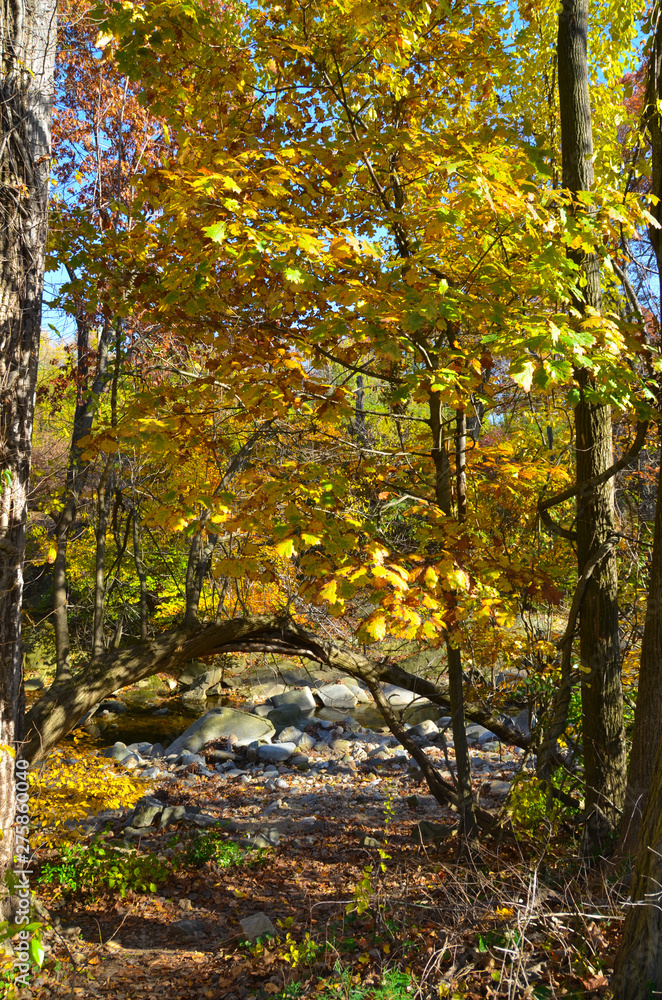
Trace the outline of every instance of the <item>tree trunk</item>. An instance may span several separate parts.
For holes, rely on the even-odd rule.
[[[580,612],[580,655],[582,674],[582,710],[587,816],[585,850],[602,849],[619,823],[625,787],[625,750],[619,644],[616,559],[613,549],[595,570],[588,583]],[[593,153],[587,53],[588,0],[563,0],[559,16],[557,52],[562,145],[563,186],[573,194],[591,190],[593,183]],[[582,485],[612,465],[611,408],[588,400],[592,387],[588,373],[580,369],[576,374],[581,398],[575,410],[577,483]],[[615,522],[613,479],[577,496],[577,551],[579,576],[596,551],[613,535]],[[583,274],[585,285],[576,293],[574,305],[582,312],[602,308],[598,257],[573,250],[570,255]]]
[[[638,686],[626,793],[620,834],[619,849],[622,853],[634,853],[637,848],[640,827],[652,778],[654,755],[662,728],[662,463],[658,479],[652,558],[639,671]],[[658,221],[662,221],[662,120],[658,109],[662,94],[662,15],[658,6],[657,19],[649,63],[646,101],[643,117],[651,144],[651,192],[658,199],[649,208]],[[662,302],[662,243],[659,229],[651,225],[648,233],[656,256],[660,290]],[[658,384],[658,409],[662,410],[662,387]],[[662,424],[658,421],[659,438],[662,458]]]
[[[662,741],[660,741],[641,828],[640,841],[631,894],[632,905],[628,908],[612,986],[614,1000],[645,1000],[662,992],[662,909],[660,905],[660,887],[662,883]]]
[[[54,0],[36,0],[28,7],[20,0],[2,3],[2,92],[0,102],[0,237],[0,381],[2,404],[0,411],[1,470],[0,523],[0,827],[5,837],[0,842],[0,870],[10,863],[13,854],[14,792],[14,764],[7,747],[14,748],[23,735],[23,712],[21,614],[27,502],[36,379],[38,365],[49,186],[51,126],[56,19]]]
[[[97,402],[107,383],[108,347],[111,330],[110,322],[104,323],[99,340],[97,373],[89,395],[84,392],[89,369],[89,326],[85,316],[78,316],[77,321],[77,368],[78,390],[68,468],[62,508],[55,520],[55,537],[57,549],[53,569],[53,605],[56,646],[56,677],[70,676],[70,642],[68,620],[67,575],[67,551],[69,536],[79,509],[80,499],[88,478],[90,463],[82,463],[79,442],[91,432]]]

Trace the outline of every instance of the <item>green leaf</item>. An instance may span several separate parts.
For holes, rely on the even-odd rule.
[[[40,937],[36,936],[31,939],[29,946],[29,953],[30,957],[35,964],[40,967],[42,966],[45,955],[44,948]]]
[[[212,241],[221,244],[225,238],[226,232],[226,222],[219,222],[207,227],[203,227],[203,231]]]

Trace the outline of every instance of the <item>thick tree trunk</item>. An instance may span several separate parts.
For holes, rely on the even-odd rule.
[[[0,384],[2,399],[0,414],[1,493],[0,498],[0,828],[5,836],[0,842],[0,869],[9,863],[13,854],[14,792],[14,766],[8,747],[16,748],[23,735],[21,612],[28,484],[41,322],[41,307],[48,206],[55,33],[55,4],[50,0],[36,0],[28,7],[20,0],[2,3],[0,126]]]
[[[612,549],[596,569],[588,582],[580,612],[580,655],[582,674],[582,707],[587,816],[585,847],[588,851],[603,848],[619,823],[625,788],[625,749],[619,650],[616,557]],[[587,54],[588,0],[564,0],[560,9],[557,52],[562,145],[563,186],[573,194],[591,190],[593,183],[593,154]],[[575,411],[577,482],[579,486],[599,475],[612,464],[611,408],[588,400],[592,386],[584,370],[576,374],[581,396]],[[577,535],[578,575],[615,530],[613,479],[578,495],[577,507]],[[583,273],[585,284],[576,294],[575,305],[581,311],[602,308],[598,257],[574,252],[570,255]]]
[[[619,846],[621,853],[636,852],[641,822],[651,781],[656,748],[662,732],[662,465],[658,477],[652,560],[648,588],[646,614],[643,634],[632,742]],[[651,192],[657,199],[650,209],[658,221],[662,223],[662,119],[659,109],[662,98],[662,14],[658,5],[655,28],[649,63],[644,119],[651,145]],[[659,286],[662,294],[662,249],[661,230],[651,224],[649,235],[657,260]],[[662,409],[662,386],[658,390],[658,408]],[[658,421],[659,440],[662,449],[662,424]]]
[[[662,467],[658,475],[657,497],[652,558],[648,588],[648,595],[640,662],[638,685],[631,750],[619,848],[622,853],[632,853],[636,851],[641,823],[652,779],[655,754],[662,729]]]

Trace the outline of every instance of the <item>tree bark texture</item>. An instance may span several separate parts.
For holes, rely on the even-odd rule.
[[[0,826],[5,838],[0,841],[0,869],[10,861],[13,853],[14,791],[14,762],[5,747],[13,747],[23,737],[23,707],[21,629],[20,623],[31,446],[41,323],[41,307],[47,227],[56,18],[54,0],[34,0],[29,7],[20,0],[2,1],[1,12],[0,186],[0,389],[2,396],[0,416]]]
[[[627,911],[621,945],[618,953],[612,985],[614,1000],[646,1000],[662,992],[662,807],[662,741],[659,742],[652,780],[641,827],[639,851],[632,884],[631,904]]]
[[[580,655],[582,675],[582,709],[587,815],[585,847],[588,851],[602,848],[619,823],[625,788],[626,765],[619,649],[616,558],[613,549],[594,571],[586,587],[580,613]],[[573,194],[591,190],[594,181],[592,132],[587,57],[588,0],[563,0],[559,15],[557,54],[562,146],[563,187]],[[591,381],[587,371],[579,370],[575,373],[581,396],[575,410],[577,483],[580,487],[612,465],[611,407],[590,401]],[[577,552],[579,577],[593,555],[613,534],[615,524],[613,479],[577,495]],[[574,306],[581,312],[602,309],[598,256],[572,251],[570,255],[578,267]]]
[[[634,853],[637,849],[640,826],[652,777],[655,752],[662,730],[662,467],[658,476],[652,559],[648,587],[647,602],[639,670],[638,688],[627,783],[620,835],[619,850],[623,853]],[[662,98],[662,12],[658,4],[648,69],[647,88],[643,118],[651,145],[651,192],[659,200],[649,208],[658,221],[662,221],[662,121],[659,109]],[[648,233],[656,256],[660,289],[662,293],[662,251],[661,230],[651,225]],[[662,385],[658,389],[658,409],[662,409]],[[662,448],[662,425],[659,442]]]

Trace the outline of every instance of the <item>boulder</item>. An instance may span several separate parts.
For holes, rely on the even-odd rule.
[[[356,707],[357,699],[353,692],[344,684],[327,684],[316,690],[316,694],[322,703],[324,707],[334,709],[338,711],[346,710],[350,710]]]
[[[186,750],[195,754],[207,744],[215,740],[233,735],[237,737],[237,746],[244,746],[258,739],[270,741],[275,731],[271,722],[249,713],[226,707],[211,710],[197,720],[167,748],[167,756],[177,755]]]
[[[513,720],[514,725],[519,732],[526,736],[531,736],[530,727],[530,712],[528,707],[519,712],[517,716]],[[532,720],[535,726],[535,718]]]
[[[430,738],[436,736],[440,731],[438,726],[432,720],[424,720],[424,721],[413,727],[409,730],[409,734],[413,736]]]
[[[97,714],[108,712],[115,714],[125,714],[127,711],[127,706],[122,702],[118,700],[111,700],[102,701],[97,710]]]
[[[130,826],[140,829],[150,827],[161,815],[164,809],[164,803],[154,798],[147,797],[138,803],[130,819]]]
[[[452,828],[446,825],[426,820],[422,820],[412,828],[410,836],[415,840],[419,842],[426,842],[442,840],[450,835]]]
[[[160,769],[155,766],[150,766],[142,771],[141,777],[149,780],[153,780],[159,777],[161,773]]]
[[[265,935],[276,936],[276,930],[272,922],[264,912],[260,911],[249,916],[239,921],[243,932],[249,940],[254,940]]]
[[[33,678],[28,678],[24,680],[24,690],[29,691],[42,690],[44,687],[44,681],[38,677]]]
[[[267,744],[263,745],[258,748],[258,759],[262,761],[273,762],[277,762],[284,761],[290,758],[296,749],[295,743],[282,743],[280,744]]]
[[[252,708],[251,712],[259,717],[266,718],[270,712],[274,710],[272,706],[264,704],[265,705],[257,705]]]
[[[402,708],[410,706],[415,702],[417,706],[430,703],[426,699],[406,689],[393,685],[383,685],[383,693],[391,708]]]
[[[359,704],[372,704],[373,700],[372,695],[355,680],[350,678],[344,678],[340,680],[353,694]]]
[[[294,726],[289,726],[282,730],[278,735],[278,742],[281,743],[291,742],[298,746],[300,739],[304,736],[303,732]]]
[[[130,756],[133,756],[130,751],[127,751],[126,748],[113,747],[102,750],[102,756],[106,757],[112,760],[119,762]]]
[[[292,690],[276,695],[272,696],[271,701],[276,708],[283,705],[296,705],[300,708],[302,712],[311,712],[315,710],[316,706],[315,700],[310,688],[306,687],[300,689]]]
[[[284,704],[273,709],[267,714],[266,719],[274,726],[277,733],[287,728],[295,726],[303,720],[302,710],[297,704]]]

